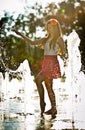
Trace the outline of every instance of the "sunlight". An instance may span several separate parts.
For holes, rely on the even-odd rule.
[[[28,7],[35,5],[36,1],[40,6],[40,4],[44,7],[49,3],[53,2],[56,3],[63,1],[61,0],[49,0],[51,1],[47,0],[44,1],[40,0],[9,0],[11,1],[7,0],[0,0],[0,17],[4,15],[4,11],[6,11],[10,13],[14,13],[12,12],[16,13],[14,15],[16,14],[17,17],[19,13],[23,13],[22,14],[24,13],[24,9],[26,6],[30,6]]]
[[[23,13],[25,4],[22,0],[22,2],[19,0],[9,0],[11,1],[7,0],[0,0],[0,17],[4,15],[2,14],[6,11],[10,13],[11,13],[15,12],[16,14],[16,15],[20,13]]]

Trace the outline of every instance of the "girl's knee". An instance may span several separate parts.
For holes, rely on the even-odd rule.
[[[42,82],[39,76],[38,75],[35,79],[35,83],[38,85],[40,85]]]
[[[38,84],[39,80],[36,76],[35,81],[35,83]]]
[[[37,85],[37,86],[42,85],[43,80],[44,82],[44,77],[40,76],[37,76],[35,79],[35,81]]]
[[[46,87],[50,86],[51,88],[52,84],[52,80],[50,79],[46,79],[45,82]]]

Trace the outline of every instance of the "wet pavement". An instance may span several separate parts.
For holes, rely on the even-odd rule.
[[[43,118],[42,119],[40,115],[39,98],[38,93],[35,85],[30,90],[28,89],[23,88],[22,82],[21,82],[17,85],[21,85],[19,88],[17,86],[18,91],[16,92],[14,96],[9,94],[5,96],[5,98],[0,103],[0,130],[84,130],[85,128],[85,108],[84,103],[85,105],[85,100],[82,100],[81,102],[81,98],[79,95],[79,91],[74,92],[76,93],[71,93],[71,92],[73,88],[67,87],[65,83],[63,82],[58,81],[54,83],[54,91],[56,95],[57,110],[58,112],[55,119],[51,119],[51,118],[50,114],[49,116],[44,114]],[[50,108],[50,103],[48,97],[47,92],[45,92],[45,100],[47,104],[46,105],[46,110]],[[11,89],[11,93],[12,92],[15,90]],[[10,85],[12,84],[10,83],[9,83]],[[13,81],[13,83],[12,86],[14,83]],[[21,88],[22,85],[22,89]],[[16,83],[16,80],[15,81]]]

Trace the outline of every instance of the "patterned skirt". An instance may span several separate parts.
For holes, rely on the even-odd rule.
[[[43,65],[42,63],[42,68],[38,75],[44,76],[46,78],[53,79],[57,78],[61,78],[61,73],[59,63],[57,57],[58,56],[46,56],[48,55],[44,56]]]

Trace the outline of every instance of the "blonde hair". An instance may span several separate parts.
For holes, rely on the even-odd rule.
[[[62,33],[61,28],[59,22],[55,19],[51,19],[47,21],[46,26],[46,30],[48,28],[48,24],[51,24],[52,25],[54,30],[53,34],[53,38],[50,42],[50,47],[54,49],[55,46],[57,42],[58,38],[62,36]],[[47,38],[47,39],[51,37],[50,36],[48,33]]]

